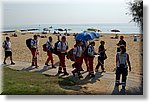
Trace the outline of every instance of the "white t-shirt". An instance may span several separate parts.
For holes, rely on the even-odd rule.
[[[62,54],[63,52],[63,51],[67,50],[67,43],[65,42],[61,42],[63,41],[59,42],[57,46],[57,50],[62,50]]]
[[[31,48],[38,48],[38,40],[36,40],[32,39],[31,42]]]
[[[53,45],[51,41],[50,43],[49,39],[46,43],[46,49],[47,47],[50,51],[52,47],[53,49]]]
[[[3,47],[6,47],[5,51],[11,51],[11,42],[10,41],[6,41],[6,39],[3,43]]]
[[[128,54],[126,52],[122,54],[121,52],[118,52],[116,56],[118,57],[117,66],[117,67],[121,67],[118,65],[123,64],[125,65],[125,68],[129,67],[127,65],[127,60]]]
[[[95,53],[94,48],[94,47],[90,45],[88,48],[88,55],[92,57],[93,57]]]
[[[81,57],[83,52],[83,51],[81,46],[78,46],[74,48],[73,53],[76,57]]]

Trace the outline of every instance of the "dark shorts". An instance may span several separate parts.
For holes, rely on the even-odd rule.
[[[104,64],[104,58],[100,57],[98,57],[98,62],[102,62],[100,63]]]
[[[12,52],[10,51],[5,51],[5,57],[7,57],[12,56]]]
[[[123,68],[117,67],[116,72],[117,75],[123,74],[121,75],[127,76],[128,74],[128,69],[127,68]]]

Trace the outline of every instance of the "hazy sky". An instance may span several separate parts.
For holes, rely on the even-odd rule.
[[[84,0],[82,2],[78,0],[72,0],[65,2],[58,2],[58,0],[49,2],[44,1],[42,2],[35,2],[37,1],[31,2],[4,2],[2,6],[3,6],[3,24],[6,25],[17,25],[36,24],[77,24],[96,23],[127,23],[132,19],[131,16],[125,14],[129,11],[127,3],[130,0],[86,0],[90,2],[83,2]]]

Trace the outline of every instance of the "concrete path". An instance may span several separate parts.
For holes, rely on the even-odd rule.
[[[88,72],[82,72],[84,78],[80,80],[76,77],[73,77],[71,72],[72,70],[72,68],[67,68],[68,72],[69,72],[69,76],[63,76],[64,80],[69,80],[77,83],[77,85],[73,86],[62,86],[60,87],[66,90],[73,91],[74,91],[78,93],[79,94],[94,94],[115,95],[122,95],[126,94],[130,95],[139,95],[143,94],[142,77],[143,79],[142,75],[138,75],[131,72],[130,71],[128,77],[127,81],[127,85],[126,90],[122,90],[121,88],[121,84],[119,87],[115,87],[114,85],[115,81],[115,72],[104,72],[106,73],[96,72],[95,74],[95,78],[89,78],[88,76]],[[39,67],[37,68],[31,67],[31,64],[27,62],[25,62],[15,61],[16,64],[14,65],[3,65],[1,66],[6,66],[12,69],[20,71],[22,70],[24,71],[35,72],[39,72],[45,75],[49,76],[53,76],[57,75],[58,68],[51,68],[51,66],[47,66],[49,67],[43,65],[39,65]]]

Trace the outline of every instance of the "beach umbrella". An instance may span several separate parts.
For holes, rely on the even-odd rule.
[[[100,34],[99,34],[95,32],[83,32],[78,34],[77,34],[75,38],[75,40],[84,41],[92,40],[98,37],[99,37]]]
[[[15,33],[21,33],[21,30],[15,30]]]
[[[112,29],[111,32],[120,32],[120,30],[114,29]]]

